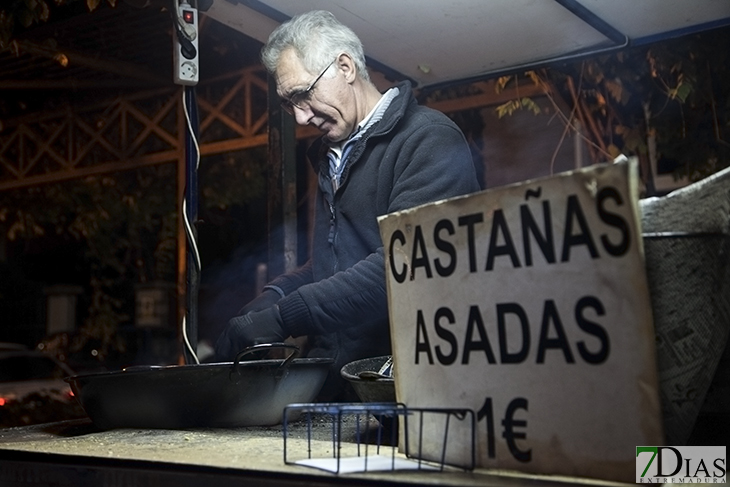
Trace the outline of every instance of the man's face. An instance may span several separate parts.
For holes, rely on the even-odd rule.
[[[336,142],[346,139],[353,131],[357,123],[355,100],[353,96],[352,87],[347,81],[340,70],[339,61],[335,61],[326,74],[316,82],[308,100],[297,104],[292,110],[297,123],[301,125],[313,125],[321,131],[329,141]],[[318,73],[309,73],[305,68],[293,49],[283,51],[276,71],[277,93],[283,99],[290,99],[295,93],[299,93],[307,89],[317,77]],[[336,75],[331,77],[332,71],[336,71]]]

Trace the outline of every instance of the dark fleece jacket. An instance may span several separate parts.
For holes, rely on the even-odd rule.
[[[373,125],[355,145],[348,156],[338,189],[334,193],[329,174],[326,144],[320,139],[307,152],[318,175],[319,186],[316,201],[311,259],[299,270],[276,278],[272,283],[282,289],[286,295],[278,303],[285,330],[293,336],[310,335],[310,357],[332,357],[334,361],[322,398],[334,397],[341,385],[339,371],[344,364],[362,358],[390,354],[390,342],[384,256],[377,217],[434,201],[478,191],[479,186],[468,145],[460,129],[445,114],[417,104],[408,82],[398,85],[399,92],[379,122]]]

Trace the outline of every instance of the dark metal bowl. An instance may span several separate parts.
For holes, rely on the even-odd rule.
[[[378,377],[377,374],[380,369],[392,357],[389,355],[358,360],[344,365],[341,370],[341,376],[351,384],[359,398],[364,402],[396,402],[395,385],[395,380],[391,377]]]
[[[237,361],[233,362],[157,367],[153,366],[133,367],[119,371],[75,376],[66,379],[92,421],[101,429],[124,427],[143,428],[232,427],[273,425],[282,422],[284,408],[291,403],[304,403],[312,401],[319,392],[328,373],[332,359],[306,358],[302,359]]]

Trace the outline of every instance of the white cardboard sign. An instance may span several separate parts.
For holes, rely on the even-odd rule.
[[[542,474],[557,474],[634,482],[635,446],[663,444],[654,347],[654,334],[638,212],[637,168],[634,162],[597,166],[430,204],[381,217],[379,221],[385,252],[397,399],[412,408],[466,408],[477,412],[476,455],[478,467],[510,469]],[[441,431],[426,432],[422,456],[439,459],[443,441]],[[469,449],[458,444],[446,454],[466,455]],[[464,442],[470,442],[469,434],[461,434]]]

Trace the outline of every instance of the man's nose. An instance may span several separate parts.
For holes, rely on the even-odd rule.
[[[314,115],[311,109],[307,104],[303,107],[299,108],[301,107],[295,106],[293,107],[294,115],[297,124],[302,125],[307,125]]]

